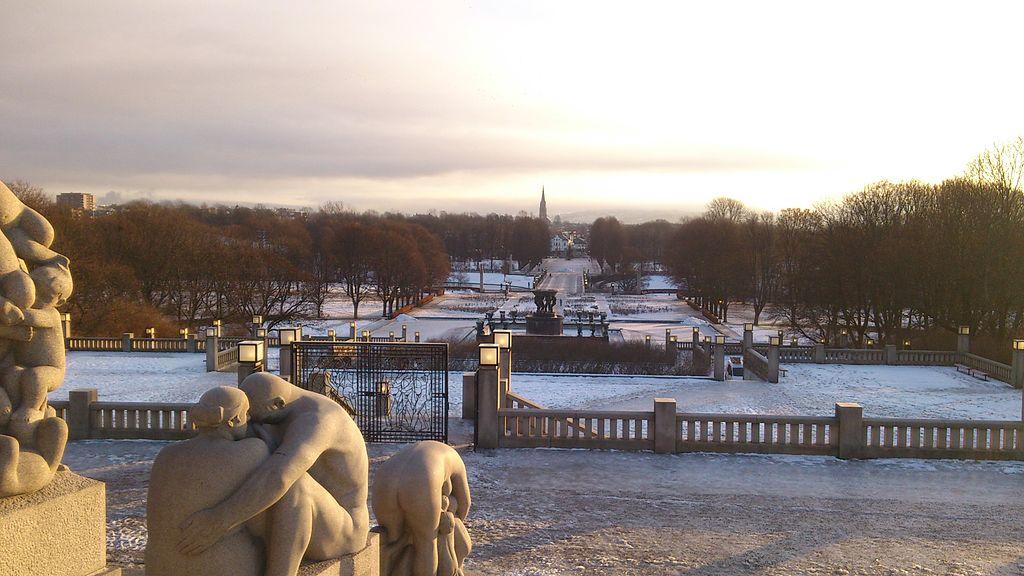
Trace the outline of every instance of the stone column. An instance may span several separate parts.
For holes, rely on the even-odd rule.
[[[279,373],[280,377],[291,382],[293,373],[292,360],[292,345],[290,344],[279,346]]]
[[[957,347],[957,352],[963,354],[970,353],[970,328],[967,326],[962,326],[958,328]]]
[[[403,342],[408,342],[408,331],[407,333],[408,328],[406,324],[402,324],[401,329],[401,338]]]
[[[498,414],[499,406],[499,372],[496,366],[480,366],[476,372],[477,394],[477,404],[475,431],[476,437],[475,449],[493,449],[498,447],[500,427]]]
[[[833,429],[832,434],[838,434],[838,457],[844,459],[862,457],[864,448],[863,435],[863,407],[856,403],[835,403],[835,415],[838,426],[838,432]]]
[[[421,340],[421,335],[419,331],[415,331],[417,332],[414,332],[414,342],[419,343]]]
[[[122,334],[122,352],[132,352],[132,340],[135,334],[128,332]]]
[[[91,425],[91,414],[90,405],[98,400],[98,389],[90,388],[88,389],[77,389],[69,391],[69,402],[67,414],[67,423],[69,430],[69,440],[80,440],[89,438]]]
[[[692,337],[693,347],[695,348],[700,345],[700,335],[699,328],[695,327],[692,330]]]
[[[826,360],[825,353],[825,345],[822,343],[816,343],[814,346],[814,362],[818,364],[824,364]]]
[[[195,335],[191,334],[185,335],[186,345],[186,350],[190,353],[197,353],[198,349],[197,341]]]
[[[350,322],[349,326],[350,330],[350,337],[349,337],[351,341],[356,341],[358,332],[357,331],[357,322]]]
[[[483,272],[482,267],[478,269],[479,275],[479,289],[480,293],[484,293],[484,274]]]
[[[896,365],[898,362],[898,349],[896,345],[891,344],[887,344],[884,346],[885,354],[885,361],[886,365]]]
[[[475,419],[476,413],[476,372],[463,372],[462,388],[463,392],[462,415],[462,420],[471,420]]]
[[[743,341],[743,350],[749,349],[753,347],[753,326],[749,324],[744,324]]]
[[[666,329],[665,332],[665,344],[667,350],[671,340],[671,329]]]
[[[724,342],[715,342],[713,349],[713,376],[716,381],[726,381],[725,360],[725,346]]]
[[[676,446],[676,400],[672,398],[654,398],[654,452],[660,454],[670,454],[675,452]]]
[[[219,339],[215,331],[213,336],[208,335],[205,340],[206,346],[205,350],[206,356],[206,371],[211,372],[218,371],[217,356],[219,349]]]
[[[779,383],[780,349],[779,344],[772,340],[770,340],[767,354],[768,366],[768,381],[771,383]]]

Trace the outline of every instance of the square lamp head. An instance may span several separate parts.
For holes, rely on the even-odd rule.
[[[182,337],[184,337],[188,335],[188,333],[189,333],[187,328],[181,328],[183,329],[179,329],[179,335]]]
[[[479,344],[479,363],[481,367],[495,367],[498,365],[499,353],[499,346],[492,344]]]
[[[216,336],[217,335],[217,331],[216,327],[207,327],[205,330],[205,334],[207,338],[211,338]]]
[[[336,333],[335,329],[328,329],[327,334],[328,337],[330,338],[334,338],[336,337]]]
[[[745,332],[749,332],[753,331],[754,325],[751,323],[746,323],[742,326]]]
[[[970,334],[970,327],[968,326],[960,326],[958,329],[958,334],[964,336],[966,336]]]
[[[256,363],[264,360],[264,344],[263,340],[245,340],[238,343],[238,361],[246,363]]]
[[[256,325],[260,325],[263,323],[263,319],[262,315],[253,315],[252,318],[252,324]]]
[[[263,328],[260,328],[256,330],[256,335],[258,338],[265,339],[267,336],[267,329]]]
[[[70,313],[62,313],[61,316],[62,321],[66,322],[70,322],[71,318],[71,317]]]
[[[781,344],[781,339],[780,337],[776,335],[777,336],[770,336],[769,339],[769,344],[772,346],[780,346]]]
[[[213,320],[213,326],[218,327],[222,325],[222,324],[221,320],[217,319],[215,320]]]
[[[512,332],[509,330],[494,330],[492,334],[493,336],[493,344],[503,349],[512,349]]]
[[[1024,339],[1015,339],[1013,342],[1013,349],[1016,351],[1024,351]]]
[[[715,335],[714,340],[715,344],[719,344],[720,345],[725,344],[727,338],[723,335]]]
[[[301,340],[301,328],[278,328],[280,346],[285,346],[290,345],[294,342]]]

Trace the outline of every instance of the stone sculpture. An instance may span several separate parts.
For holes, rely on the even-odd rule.
[[[405,448],[382,464],[376,473],[372,497],[374,513],[382,529],[381,557],[382,573],[386,576],[463,576],[463,563],[472,548],[471,540],[464,524],[471,502],[465,465],[458,453],[448,445],[433,441],[423,441]]]
[[[147,547],[147,575],[150,555],[162,575],[246,574],[274,576],[294,576],[303,560],[328,560],[357,552],[366,547],[369,529],[368,497],[368,457],[361,433],[344,408],[324,396],[295,387],[274,374],[260,372],[247,376],[237,390],[222,388],[206,393],[195,411],[195,423],[201,431],[200,437],[163,450],[154,465],[148,503],[150,518],[150,543]],[[245,555],[246,572],[236,568],[224,573],[200,567],[213,556]],[[231,445],[256,442],[261,445],[259,461],[245,449]],[[192,479],[193,471],[208,461],[211,468]],[[244,396],[251,422],[248,427],[240,396]],[[246,549],[232,541],[238,534],[250,547]],[[256,555],[251,546],[261,541],[264,554]],[[258,569],[265,555],[265,570]]]
[[[0,182],[0,266],[0,408],[0,497],[29,493],[40,489],[51,481],[63,455],[68,433],[66,425],[46,403],[46,394],[59,386],[64,379],[65,361],[63,336],[57,307],[63,305],[73,289],[68,259],[49,248],[54,238],[53,228],[42,216],[22,203],[7,186]]]

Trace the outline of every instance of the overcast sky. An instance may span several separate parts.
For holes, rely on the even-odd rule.
[[[625,209],[677,212],[724,193],[765,209],[804,205],[853,191],[874,180],[912,178],[934,181],[959,173],[974,154],[993,142],[1024,134],[1024,80],[1021,43],[1024,3],[838,2],[367,2],[24,2],[0,1],[0,179],[27,179],[51,192],[86,191],[110,196],[315,206],[332,199],[358,209],[535,211],[541,185],[546,186],[551,213]]]

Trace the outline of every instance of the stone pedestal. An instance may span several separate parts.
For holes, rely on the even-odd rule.
[[[380,565],[379,534],[371,531],[366,548],[354,554],[337,559],[303,565],[298,572],[298,576],[380,576]]]
[[[558,315],[550,316],[526,315],[527,334],[548,335],[562,335],[563,331],[563,317]]]
[[[30,494],[0,499],[0,576],[119,576],[121,569],[106,567],[106,548],[105,487],[103,483],[76,475],[70,472],[58,472],[52,482],[41,490]]]

